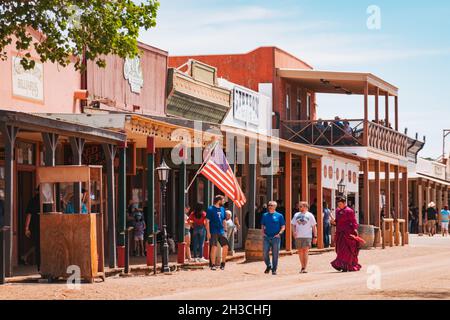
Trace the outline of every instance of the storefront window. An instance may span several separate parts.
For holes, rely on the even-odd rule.
[[[19,141],[16,144],[16,155],[17,163],[23,165],[34,165],[36,164],[35,149],[35,144]]]

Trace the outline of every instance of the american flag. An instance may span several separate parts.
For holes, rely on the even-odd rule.
[[[246,203],[246,199],[229,164],[223,151],[219,144],[212,145],[212,153],[206,150],[205,155],[206,153],[205,163],[200,172],[203,175],[224,193],[229,199],[233,201],[238,208],[241,208]]]

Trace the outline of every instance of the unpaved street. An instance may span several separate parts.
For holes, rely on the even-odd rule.
[[[411,236],[410,246],[365,251],[361,251],[360,258],[363,269],[357,273],[337,273],[328,264],[335,256],[334,252],[311,256],[309,274],[299,274],[298,256],[281,257],[279,271],[277,276],[263,274],[265,266],[262,262],[252,263],[234,262],[228,263],[225,271],[196,270],[180,271],[170,275],[140,276],[129,278],[108,278],[105,283],[83,284],[80,290],[70,290],[65,283],[51,284],[10,284],[0,287],[0,299],[219,299],[223,300],[236,299],[408,299],[450,299],[450,238],[443,239],[439,235],[434,238]],[[379,271],[379,283],[377,276]]]

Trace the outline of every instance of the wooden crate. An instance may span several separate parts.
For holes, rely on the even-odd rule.
[[[52,279],[63,278],[68,278],[67,268],[74,265],[80,267],[81,279],[92,282],[97,275],[99,266],[97,246],[97,214],[63,214],[53,213],[51,214],[43,214],[40,219],[41,233],[41,273],[43,277]]]

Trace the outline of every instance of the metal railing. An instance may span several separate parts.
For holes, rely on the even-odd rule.
[[[280,126],[282,138],[294,142],[317,146],[355,146],[360,147],[364,146],[374,148],[386,152],[407,157],[408,137],[399,132],[381,125],[361,119],[343,119],[341,120],[287,120],[281,121]]]

